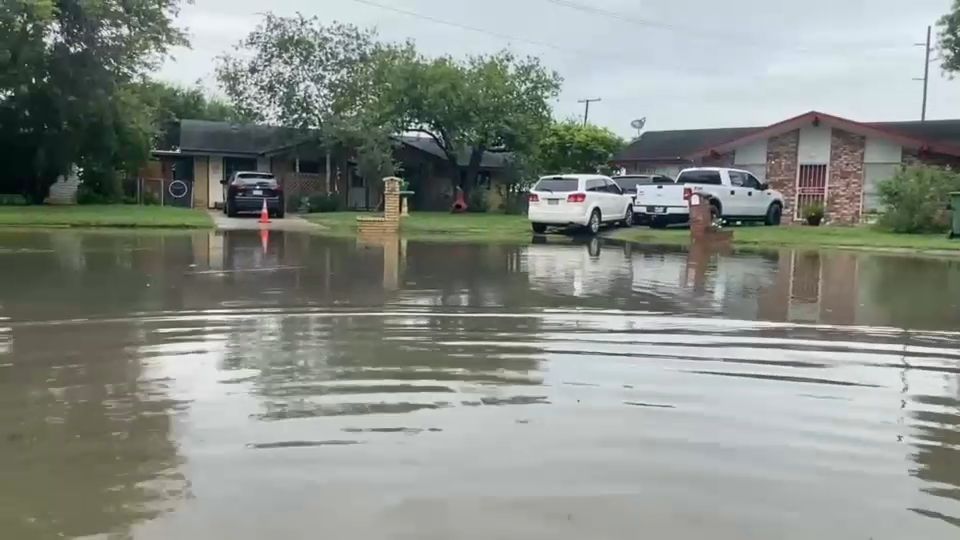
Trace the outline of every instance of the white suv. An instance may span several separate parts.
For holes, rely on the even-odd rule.
[[[599,175],[555,175],[542,177],[530,192],[528,216],[534,232],[540,234],[544,233],[548,226],[564,227],[573,225],[585,227],[590,234],[597,234],[602,223],[620,222],[629,227],[633,221],[633,210],[631,198],[623,194],[622,189],[608,177]]]

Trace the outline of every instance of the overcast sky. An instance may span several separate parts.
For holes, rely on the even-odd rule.
[[[228,50],[256,25],[265,10],[291,15],[298,11],[324,19],[376,27],[384,40],[413,39],[425,54],[462,56],[506,49],[539,57],[564,77],[563,92],[554,105],[557,118],[582,117],[583,107],[577,99],[600,97],[602,102],[591,105],[590,121],[630,136],[630,120],[646,116],[648,130],[763,125],[814,109],[862,121],[919,119],[923,84],[911,79],[923,75],[923,48],[913,44],[924,40],[926,27],[948,10],[951,0],[484,0],[197,0],[183,9],[178,23],[190,33],[192,49],[176,51],[159,73],[162,79],[190,84],[198,80],[213,91],[218,86],[213,74],[214,58]],[[960,80],[950,81],[932,64],[928,118],[960,118]],[[420,17],[393,12],[388,8],[414,13]]]

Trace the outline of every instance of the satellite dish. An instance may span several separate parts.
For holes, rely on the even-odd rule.
[[[636,119],[631,122],[631,127],[637,130],[642,130],[645,125],[646,121],[646,117],[640,119]]]

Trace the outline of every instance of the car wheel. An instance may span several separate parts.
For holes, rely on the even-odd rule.
[[[628,228],[632,226],[634,222],[634,214],[632,206],[627,206],[625,217],[623,221],[623,226]]]
[[[769,207],[765,219],[765,225],[770,226],[777,226],[781,224],[782,216],[782,208],[779,204],[775,203]]]
[[[228,217],[237,217],[237,213],[231,204],[230,204],[228,200],[225,204],[225,211]]]
[[[539,234],[544,234],[546,231],[547,227],[545,224],[537,223],[532,223],[531,226],[534,233]]]
[[[586,227],[587,233],[591,235],[595,235],[599,233],[601,225],[601,215],[599,209],[595,209],[591,214],[588,223]]]
[[[715,204],[711,204],[710,208],[711,222],[712,226],[718,227],[723,224],[723,221],[720,208]]]
[[[285,210],[282,208],[281,208],[276,211],[276,218],[279,219],[283,219],[285,216]]]

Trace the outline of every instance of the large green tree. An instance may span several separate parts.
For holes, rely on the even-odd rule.
[[[132,89],[149,108],[154,121],[160,125],[181,119],[191,119],[221,121],[243,121],[247,119],[231,103],[208,94],[199,84],[192,86],[182,86],[148,79],[132,85]]]
[[[184,35],[172,24],[181,0],[6,0],[0,3],[0,172],[0,191],[22,192],[35,202],[42,202],[52,181],[78,163],[85,173],[135,166],[130,160],[143,160],[149,140],[149,124],[142,113],[142,101],[127,88],[129,82],[156,64],[170,46],[187,44]]]
[[[569,120],[551,125],[541,143],[537,154],[539,167],[545,173],[591,173],[604,171],[612,155],[623,147],[624,141],[608,129],[592,125],[583,125],[577,121]]]
[[[218,61],[217,76],[222,87],[242,115],[257,121],[307,130],[316,136],[316,141],[327,149],[327,178],[330,179],[330,152],[338,145],[356,148],[366,176],[392,173],[394,169],[388,135],[389,128],[363,117],[358,107],[363,103],[361,85],[370,81],[369,72],[372,61],[380,47],[372,31],[336,22],[325,24],[316,17],[295,16],[289,18],[267,13],[262,23],[237,45],[235,53],[222,56]]]
[[[954,0],[953,4],[949,12],[940,18],[938,22],[940,47],[942,59],[942,66],[944,71],[955,74],[960,72],[960,0]]]
[[[537,58],[519,58],[507,51],[492,55],[471,57],[462,62],[449,57],[424,58],[407,47],[385,51],[379,55],[377,65],[373,70],[373,83],[365,86],[370,92],[365,108],[372,109],[383,124],[391,124],[399,132],[421,132],[432,138],[443,151],[453,171],[459,171],[461,162],[466,161],[466,173],[462,188],[468,192],[476,182],[483,154],[488,151],[513,153],[527,155],[534,152],[551,123],[550,101],[558,95],[562,79],[558,74],[545,68]],[[454,176],[453,182],[460,185],[460,178]]]

